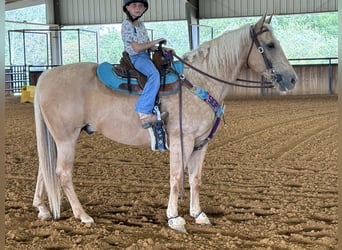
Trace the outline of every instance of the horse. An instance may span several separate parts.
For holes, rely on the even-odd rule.
[[[150,138],[147,130],[142,128],[137,115],[133,108],[138,96],[113,91],[101,83],[96,74],[97,63],[82,62],[57,67],[45,71],[39,78],[35,92],[34,107],[37,145],[39,164],[33,205],[38,211],[38,219],[60,219],[61,196],[63,190],[72,208],[74,217],[85,223],[91,224],[95,221],[84,210],[75,192],[72,177],[76,142],[82,130],[87,126],[110,139],[127,145],[138,146],[149,146]],[[242,69],[248,68],[269,79],[274,79],[280,91],[288,91],[294,88],[297,80],[297,75],[287,59],[279,42],[274,35],[270,23],[272,18],[264,15],[254,25],[246,25],[234,30],[224,32],[219,36],[202,44],[197,48],[184,54],[182,58],[190,67],[185,67],[181,79],[186,80],[205,90],[218,103],[222,105],[229,91],[228,85],[203,75],[200,71],[232,82],[236,82]],[[208,145],[205,141],[213,128],[216,116],[212,108],[190,89],[182,86],[176,94],[161,97],[161,110],[170,113],[166,125],[169,144],[170,163],[169,198],[166,213],[169,228],[186,233],[185,220],[178,212],[178,205],[184,172],[187,167],[190,189],[190,215],[197,224],[210,225],[210,220],[200,206],[201,171]],[[49,206],[45,203],[48,197]],[[195,147],[201,143],[200,149]]]

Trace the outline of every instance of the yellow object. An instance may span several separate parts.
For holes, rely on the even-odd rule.
[[[34,102],[35,88],[35,86],[23,86],[21,90],[21,100],[20,98],[21,103],[29,102],[32,103]]]

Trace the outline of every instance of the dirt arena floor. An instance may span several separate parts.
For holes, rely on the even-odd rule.
[[[228,100],[225,114],[226,126],[221,126],[214,140],[210,142],[203,172],[201,198],[202,207],[212,221],[213,226],[200,226],[195,224],[189,216],[189,185],[185,187],[185,199],[180,204],[179,212],[186,218],[188,235],[174,232],[167,228],[166,210],[169,190],[169,180],[168,153],[153,152],[148,148],[134,148],[116,143],[97,134],[89,136],[82,132],[77,148],[74,175],[74,181],[78,195],[86,211],[96,220],[94,225],[85,225],[73,218],[69,205],[64,196],[62,208],[62,218],[57,221],[41,221],[37,219],[37,210],[32,206],[37,168],[33,107],[31,103],[21,103],[19,98],[6,98],[6,139],[5,144],[6,156],[6,201],[5,205],[6,249],[179,249],[337,249],[337,96],[311,96],[307,97],[281,97]]]

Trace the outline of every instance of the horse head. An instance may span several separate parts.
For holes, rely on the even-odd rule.
[[[297,80],[297,76],[293,68],[290,64],[279,42],[274,35],[270,24],[272,17],[267,18],[265,14],[256,24],[250,27],[251,45],[246,51],[246,65],[250,68],[258,73],[263,75],[266,80],[279,84],[279,91],[284,92],[293,89]]]

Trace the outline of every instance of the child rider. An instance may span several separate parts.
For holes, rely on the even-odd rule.
[[[123,21],[121,31],[125,51],[129,54],[131,61],[135,68],[147,77],[147,81],[141,94],[135,106],[135,109],[138,113],[143,128],[147,128],[151,127],[153,123],[157,122],[157,116],[153,112],[157,95],[160,87],[160,76],[159,72],[153,63],[150,57],[149,52],[150,48],[152,50],[156,49],[156,45],[167,41],[163,38],[161,38],[156,40],[150,41],[144,23],[138,19],[147,11],[149,6],[147,0],[123,0],[123,10],[126,14],[128,18]],[[164,119],[168,116],[168,112],[163,112],[160,117]],[[165,50],[173,52],[173,50],[165,48]]]

